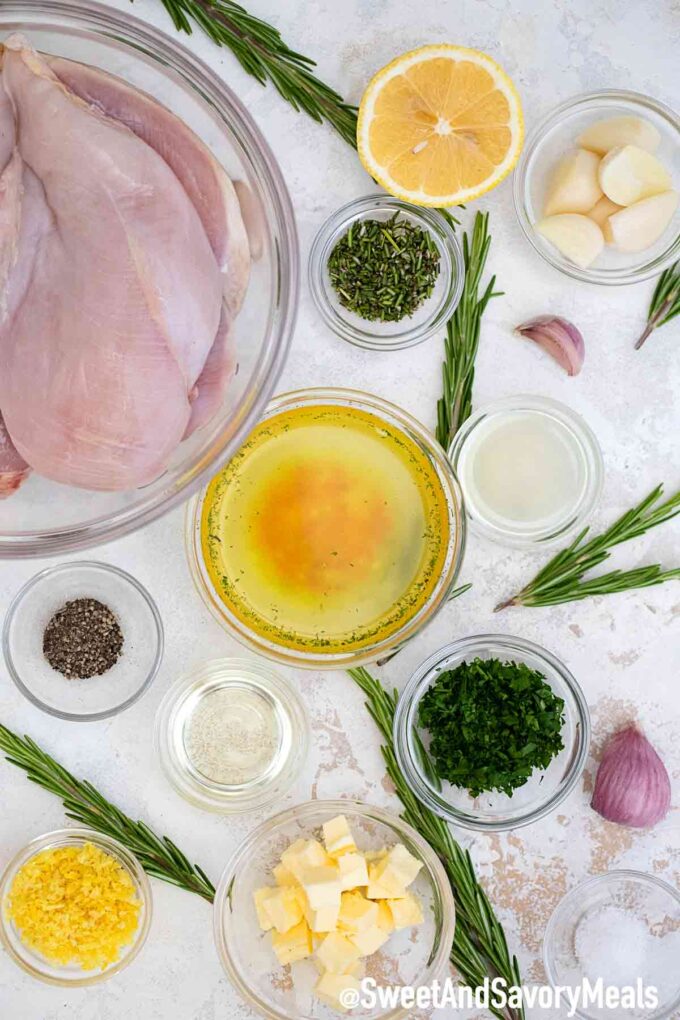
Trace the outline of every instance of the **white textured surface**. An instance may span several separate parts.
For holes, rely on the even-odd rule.
[[[507,295],[493,303],[485,320],[475,391],[475,404],[520,390],[552,395],[580,410],[599,434],[606,463],[606,482],[598,520],[607,521],[662,479],[674,490],[680,482],[679,326],[663,328],[640,354],[631,349],[649,299],[650,285],[610,290],[571,283],[537,259],[519,232],[507,182],[481,204],[491,211],[493,238],[491,265]],[[677,98],[680,16],[676,0],[455,0],[287,0],[247,0],[251,11],[276,22],[291,45],[317,58],[321,75],[354,101],[370,75],[398,52],[441,39],[485,49],[506,67],[521,91],[528,128],[553,105],[580,91],[607,86],[629,87],[670,102]],[[474,582],[474,590],[449,608],[382,673],[400,687],[423,657],[454,637],[491,629],[511,632],[541,643],[565,660],[587,693],[596,728],[595,750],[622,718],[637,716],[674,772],[674,804],[679,803],[680,745],[678,738],[678,668],[680,664],[680,588],[678,584],[545,610],[517,610],[493,617],[493,604],[536,571],[536,557],[472,540],[461,579]],[[156,597],[166,626],[168,652],[153,690],[134,709],[106,724],[62,724],[35,711],[13,688],[3,668],[0,686],[0,718],[12,728],[28,732],[78,774],[88,777],[129,812],[169,834],[216,879],[228,854],[261,817],[220,820],[190,808],[169,789],[158,770],[152,746],[153,713],[166,688],[184,669],[206,658],[240,651],[207,614],[192,589],[183,553],[181,510],[135,536],[96,551],[98,557],[132,570]],[[154,882],[155,916],[147,947],[133,966],[117,978],[91,990],[55,989],[32,982],[0,952],[0,1017],[10,1020],[244,1020],[252,1014],[240,1004],[220,968],[213,948],[210,909],[199,899]],[[528,979],[541,980],[540,943],[547,916],[565,891],[587,875],[616,867],[636,867],[679,882],[680,830],[677,808],[653,833],[639,834],[607,826],[587,807],[594,766],[590,761],[585,781],[554,817],[505,837],[475,838],[472,851]],[[282,164],[297,213],[304,267],[311,238],[324,218],[341,204],[372,189],[352,151],[330,131],[294,114],[274,93],[249,80],[232,58],[197,35],[185,42],[222,74],[248,106]],[[439,339],[408,352],[385,355],[358,351],[322,328],[304,286],[294,347],[279,391],[318,383],[361,387],[392,399],[432,426],[442,357]],[[376,733],[345,674],[297,673],[313,718],[313,747],[307,769],[284,803],[288,806],[312,796],[350,795],[396,808],[383,772]],[[21,772],[1,763],[0,865],[31,837],[63,824],[61,805],[47,793],[29,787]],[[587,356],[583,374],[573,381],[534,348],[511,335],[514,324],[549,310],[575,320],[586,336]],[[625,550],[626,563],[680,562],[680,525],[676,522]],[[14,592],[41,564],[0,565],[0,612]],[[158,0],[136,0],[132,12],[172,31]],[[112,6],[131,11],[129,0],[110,0]]]

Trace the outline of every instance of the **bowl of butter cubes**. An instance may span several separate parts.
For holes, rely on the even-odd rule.
[[[215,898],[214,931],[218,953],[229,978],[248,1005],[273,1020],[325,1020],[342,1015],[380,1020],[397,1020],[408,1015],[408,997],[393,991],[428,986],[444,976],[453,940],[456,912],[448,878],[436,854],[410,826],[385,810],[350,800],[327,801],[317,800],[287,810],[266,821],[245,839],[224,870]]]

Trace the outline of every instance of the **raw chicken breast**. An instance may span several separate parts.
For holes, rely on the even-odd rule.
[[[31,471],[29,466],[17,452],[8,434],[1,416],[0,417],[0,499],[4,499],[13,494],[20,486]]]
[[[2,76],[0,77],[0,325],[7,313],[8,293],[8,281],[16,263],[23,167],[20,156],[14,148],[14,118],[10,103],[2,85]],[[6,498],[17,490],[30,472],[30,468],[15,448],[0,414],[0,499]]]
[[[16,142],[23,167],[19,191],[20,221],[16,260],[0,296],[6,313],[0,324],[0,408],[17,451],[37,472],[57,481],[93,489],[116,490],[138,487],[158,477],[184,435],[191,415],[190,398],[217,335],[222,306],[222,276],[201,220],[174,173],[152,148],[124,126],[83,102],[61,84],[44,61],[16,35],[5,42],[2,77],[18,123]]]
[[[247,285],[250,268],[249,246],[238,199],[232,182],[205,144],[183,121],[149,95],[134,88],[121,79],[94,67],[63,58],[50,56],[47,62],[61,81],[78,96],[102,110],[105,114],[123,123],[157,152],[169,165],[179,180],[198,213],[224,277],[226,308],[232,319],[241,306]]]

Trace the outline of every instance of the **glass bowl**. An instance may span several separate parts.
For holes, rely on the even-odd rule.
[[[216,620],[238,640],[255,651],[284,664],[311,668],[338,669],[374,661],[388,655],[425,626],[445,603],[454,586],[461,566],[465,541],[465,526],[460,489],[449,461],[430,433],[417,421],[395,405],[369,394],[341,388],[326,389],[318,388],[298,391],[276,397],[268,406],[264,420],[292,409],[336,406],[355,408],[380,419],[423,453],[435,473],[446,500],[446,511],[451,537],[443,556],[438,577],[425,603],[392,632],[366,641],[361,646],[340,651],[289,647],[257,632],[231,610],[220,597],[212,581],[203,556],[201,538],[201,526],[206,489],[187,505],[185,535],[186,552],[192,578],[199,594]]]
[[[550,264],[570,277],[586,282],[603,285],[625,285],[641,281],[657,275],[680,255],[680,210],[676,210],[673,220],[661,238],[646,251],[630,254],[607,247],[592,265],[583,269],[571,262],[534,229],[534,224],[541,218],[547,179],[552,167],[570,149],[576,147],[576,138],[586,127],[601,119],[617,116],[637,116],[653,124],[661,133],[661,142],[657,154],[671,175],[675,189],[680,189],[680,116],[657,100],[632,91],[609,89],[576,96],[556,108],[535,128],[526,142],[514,175],[513,189],[515,208],[521,228],[532,247]]]
[[[384,810],[349,800],[308,802],[272,817],[250,834],[227,864],[218,886],[214,909],[214,932],[218,954],[232,984],[248,1005],[272,1020],[332,1020],[339,1014],[313,998],[310,991],[319,975],[310,959],[296,964],[293,971],[278,966],[269,935],[260,930],[253,904],[253,890],[272,882],[271,870],[287,846],[298,838],[318,838],[322,824],[340,813],[345,815],[361,850],[375,850],[401,842],[424,864],[412,887],[422,905],[425,923],[392,934],[389,941],[367,962],[369,975],[380,985],[427,986],[444,974],[453,940],[456,912],[450,884],[440,860],[428,844],[405,822]],[[351,1016],[381,1020],[397,1020],[407,1015],[407,1009],[353,1009]]]
[[[85,0],[3,0],[0,12],[0,40],[13,31],[22,31],[42,51],[92,64],[125,79],[158,99],[184,120],[205,141],[239,187],[247,222],[259,222],[261,256],[253,262],[247,296],[232,329],[239,368],[214,419],[180,445],[163,475],[142,489],[115,493],[93,492],[60,485],[33,474],[11,498],[0,501],[0,558],[43,556],[82,549],[118,538],[150,522],[181,502],[234,454],[265,406],[284,363],[294,324],[298,290],[298,247],[294,217],[286,186],[275,159],[247,110],[226,84],[182,43],[127,12]]]
[[[462,489],[466,514],[471,530],[502,545],[520,548],[532,548],[554,545],[583,527],[598,502],[602,489],[604,469],[602,454],[596,436],[581,416],[566,405],[550,398],[527,395],[516,395],[495,401],[481,408],[470,416],[457,433],[449,450],[449,456]],[[541,520],[513,520],[494,513],[476,498],[467,473],[472,470],[471,455],[503,418],[509,415],[519,417],[530,414],[538,414],[546,417],[551,430],[564,446],[571,445],[569,453],[575,471],[578,489],[568,507]]]
[[[452,227],[441,213],[406,203],[387,195],[379,194],[359,198],[342,207],[323,224],[314,241],[309,256],[308,276],[311,293],[325,324],[340,337],[360,347],[383,351],[403,349],[420,343],[442,330],[461,298],[465,271],[461,248]],[[336,244],[352,226],[370,219],[386,220],[397,213],[403,219],[427,232],[436,246],[440,257],[440,272],[431,295],[411,316],[396,322],[383,322],[363,319],[342,305],[332,284],[327,269],[328,259]]]
[[[152,896],[149,881],[138,860],[123,846],[114,839],[84,828],[74,828],[54,831],[34,839],[10,861],[0,879],[0,942],[14,961],[32,977],[47,983],[67,987],[81,987],[100,983],[119,973],[131,963],[139,953],[147,939],[152,918]],[[15,926],[6,915],[6,900],[17,872],[33,857],[40,852],[71,846],[81,846],[86,843],[91,843],[114,858],[130,876],[141,905],[137,930],[133,943],[124,949],[121,958],[104,970],[87,971],[75,965],[62,966],[51,964],[35,951],[23,943]]]
[[[163,653],[164,639],[162,622],[156,605],[146,589],[134,578],[119,568],[93,560],[61,564],[44,570],[29,580],[15,596],[6,615],[3,630],[3,651],[8,671],[22,694],[41,710],[59,718],[72,721],[95,721],[108,718],[130,707],[149,689],[159,669]],[[50,666],[43,653],[43,633],[53,614],[68,601],[82,597],[98,599],[112,610],[120,623],[124,641],[119,659],[106,673],[84,679],[68,679]]]
[[[282,796],[291,786],[305,762],[309,744],[309,723],[304,705],[292,687],[266,665],[253,660],[229,658],[209,661],[175,683],[161,703],[156,717],[155,742],[163,770],[174,789],[192,803],[203,809],[225,814],[256,810]],[[256,696],[264,709],[273,708],[277,725],[276,748],[262,773],[242,784],[232,785],[210,779],[193,764],[187,748],[187,734],[193,713],[208,697],[228,686],[234,686]]]
[[[643,938],[646,930],[653,942],[645,960],[649,980],[645,984],[648,989],[656,988],[658,1004],[644,1008],[625,1008],[621,1005],[615,1010],[580,1004],[574,1013],[584,1020],[605,1020],[613,1016],[638,1020],[662,1020],[676,1015],[680,1002],[680,895],[677,890],[657,877],[630,870],[618,870],[584,880],[568,892],[557,906],[546,928],[543,945],[543,958],[548,980],[552,986],[582,987],[586,978],[594,985],[599,974],[605,986],[617,987],[607,975],[600,973],[598,962],[590,954],[585,966],[577,953],[577,932],[583,920],[606,910],[623,911],[637,921]],[[622,950],[613,930],[608,945],[612,955],[613,975],[617,981],[624,979],[623,987],[636,985],[643,975],[633,972],[641,968],[632,964],[628,975],[621,956]],[[609,918],[616,924],[616,915]]]
[[[548,651],[529,641],[506,635],[483,634],[460,639],[438,650],[419,667],[408,682],[398,702],[394,723],[395,751],[400,768],[411,790],[420,801],[442,818],[463,828],[490,832],[514,829],[530,824],[551,813],[574,789],[583,771],[587,759],[591,729],[589,711],[583,692],[566,666]],[[420,701],[440,673],[478,657],[525,663],[529,668],[540,671],[556,695],[564,700],[563,748],[545,771],[533,773],[526,783],[514,791],[511,797],[497,791],[487,792],[473,799],[465,790],[434,779],[427,757],[430,737],[418,720]]]

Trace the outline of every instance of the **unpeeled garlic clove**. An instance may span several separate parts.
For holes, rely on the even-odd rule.
[[[516,328],[517,333],[535,342],[558,362],[571,377],[577,375],[582,367],[585,355],[585,346],[582,334],[572,323],[561,317],[549,315],[543,315],[527,321]]]
[[[670,807],[671,795],[670,779],[662,760],[639,728],[631,724],[613,736],[606,745],[597,775],[591,805],[603,818],[618,824],[639,828],[647,828],[656,824],[666,816]]]

